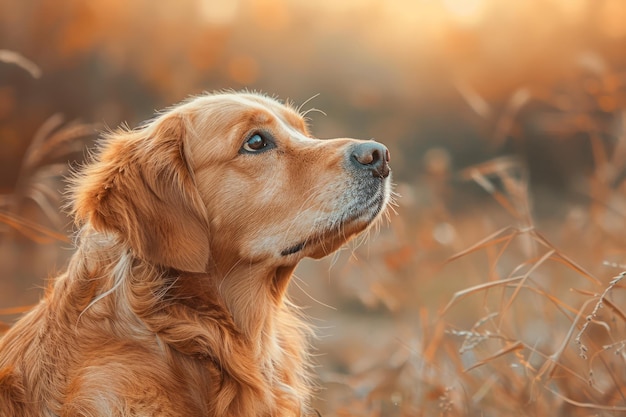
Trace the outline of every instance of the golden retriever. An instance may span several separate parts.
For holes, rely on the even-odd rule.
[[[221,93],[198,96],[170,109],[135,130],[121,129],[104,136],[91,162],[72,180],[70,199],[78,229],[77,248],[66,270],[54,281],[39,304],[0,339],[0,416],[185,416],[273,417],[315,415],[308,405],[312,389],[309,378],[307,348],[310,330],[285,294],[292,272],[303,256],[318,258],[333,252],[377,219],[388,203],[390,192],[389,150],[379,143],[349,139],[320,140],[312,137],[301,114],[290,106],[256,93]]]

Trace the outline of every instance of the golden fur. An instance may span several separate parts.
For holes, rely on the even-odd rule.
[[[349,139],[318,140],[311,137],[302,116],[294,109],[262,95],[246,93],[223,93],[196,97],[166,111],[138,129],[114,131],[104,137],[94,159],[72,181],[70,200],[78,228],[77,249],[64,273],[56,278],[39,304],[0,339],[0,417],[9,416],[188,416],[272,417],[309,415],[310,382],[308,376],[307,339],[310,331],[284,293],[296,264],[305,256],[320,257],[332,252],[371,224],[389,201],[388,151],[380,144]]]

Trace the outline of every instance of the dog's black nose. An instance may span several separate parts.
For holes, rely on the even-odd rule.
[[[355,168],[369,170],[374,177],[386,178],[390,172],[389,167],[390,155],[388,150],[383,144],[372,141],[356,144],[351,150],[351,161]]]

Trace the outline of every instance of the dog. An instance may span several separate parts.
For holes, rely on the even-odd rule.
[[[222,92],[197,96],[167,110],[134,130],[124,128],[104,134],[90,161],[70,181],[68,197],[77,228],[76,249],[65,271],[52,282],[39,304],[16,323],[0,340],[0,416],[90,416],[149,416],[272,417],[317,415],[309,403],[313,392],[307,350],[312,331],[285,293],[296,264],[304,257],[320,258],[333,252],[381,218],[391,197],[389,150],[379,142],[350,139],[316,139],[310,134],[304,115],[291,105],[258,93]]]

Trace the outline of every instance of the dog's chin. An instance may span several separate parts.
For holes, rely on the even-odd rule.
[[[364,231],[378,219],[384,211],[388,201],[388,197],[386,193],[382,192],[362,207],[349,208],[337,215],[338,221],[329,221],[331,226],[322,226],[304,239],[297,241],[294,245],[284,248],[281,252],[281,257],[286,258],[291,258],[297,261],[304,257],[309,257],[318,259],[333,253],[355,236]]]
[[[318,259],[326,256],[336,251],[354,237],[368,228],[372,223],[374,219],[369,221],[365,220],[356,220],[348,222],[342,226],[340,231],[331,231],[324,233],[317,240],[311,240],[310,244],[306,244],[302,251],[302,256]]]

